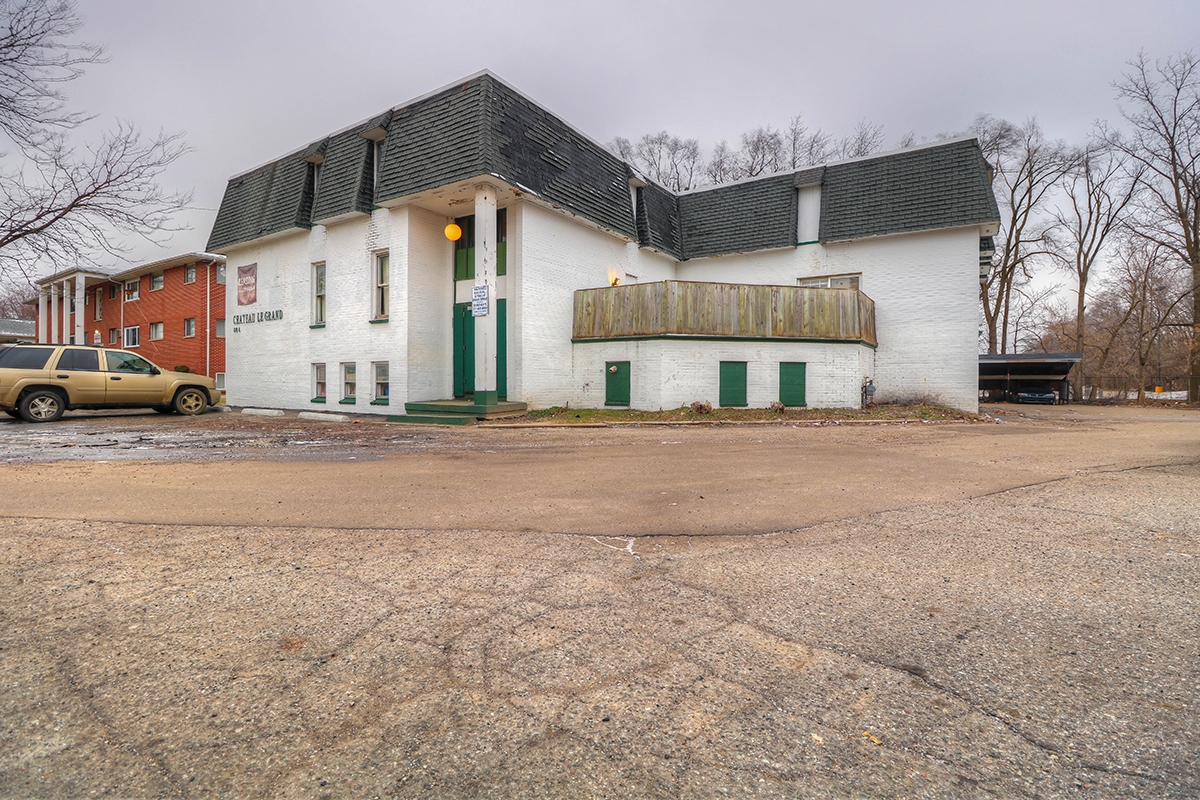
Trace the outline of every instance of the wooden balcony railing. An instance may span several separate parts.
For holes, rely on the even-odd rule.
[[[629,338],[666,337],[701,337],[747,339],[783,339],[858,342],[876,346],[874,302],[859,290],[746,284],[666,281],[577,290],[574,296],[573,339],[582,341]]]

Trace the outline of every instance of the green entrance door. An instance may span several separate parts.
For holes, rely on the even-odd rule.
[[[453,323],[453,392],[455,397],[459,398],[475,394],[475,322],[471,312],[471,303],[459,303],[454,306]],[[507,398],[507,374],[506,299],[500,299],[496,301],[497,325],[497,391],[499,398]]]
[[[626,361],[619,362],[606,362],[605,406],[629,406],[631,397],[631,375],[630,362]]]
[[[781,362],[779,366],[779,400],[786,407],[800,407],[806,405],[805,389],[806,377],[806,364],[802,362]]]

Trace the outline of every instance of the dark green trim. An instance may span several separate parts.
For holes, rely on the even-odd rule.
[[[477,407],[488,407],[497,405],[500,399],[497,391],[493,390],[476,390],[473,394],[473,404]]]
[[[326,396],[318,396],[313,398],[312,398],[310,402],[315,403],[322,403],[322,404],[326,403]]]
[[[325,323],[319,323],[315,324],[311,324],[309,329],[322,329],[326,327]]]
[[[820,244],[819,240],[812,240],[808,241],[803,241],[796,244],[797,247],[802,246],[816,244]]]
[[[378,398],[371,401],[370,400],[370,404],[376,406],[389,406],[389,398]]]
[[[722,341],[735,342],[781,342],[804,343],[847,344],[861,345],[876,349],[878,345],[862,340],[823,339],[818,338],[766,337],[739,337],[674,334],[599,338],[572,338],[572,344],[587,343],[599,343],[621,341],[680,340]]]
[[[346,405],[356,404],[356,398],[350,397],[352,398],[344,398],[338,401],[340,405],[341,404]]]
[[[388,316],[383,318],[378,318],[370,319],[369,322],[371,324],[375,324],[388,323],[389,321]]]

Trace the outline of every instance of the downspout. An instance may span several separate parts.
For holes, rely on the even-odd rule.
[[[206,368],[205,373],[207,377],[213,378],[211,367],[211,337],[209,332],[211,316],[211,296],[212,288],[210,284],[211,270],[211,264],[206,262],[205,269],[206,279],[205,284],[206,296],[205,354]]]

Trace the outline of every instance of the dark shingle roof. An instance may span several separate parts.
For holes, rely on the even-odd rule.
[[[962,139],[938,145],[902,151],[887,155],[827,166],[823,182],[820,233],[821,241],[836,241],[899,233],[995,222],[999,220],[999,213],[989,180],[987,164],[975,139]]]
[[[493,171],[484,157],[485,141],[485,76],[481,76],[395,111],[388,127],[375,202],[404,196]]]
[[[320,178],[313,204],[312,220],[319,221],[330,219],[352,212],[369,212],[371,206],[372,174],[371,157],[374,143],[360,135],[356,129],[333,136],[326,140]]]
[[[797,197],[793,175],[789,173],[685,194],[679,197],[679,212],[682,220],[683,242],[684,259],[796,245]]]
[[[635,213],[629,191],[630,170],[621,160],[486,72],[464,82],[374,118],[229,181],[207,247],[211,251],[354,213],[368,213],[372,205],[489,173],[609,229],[681,259],[796,245],[797,187],[821,183],[821,241],[825,242],[912,231],[998,222],[999,216],[988,178],[988,168],[975,140],[961,140],[675,195],[653,183],[642,188]],[[373,187],[373,143],[363,135],[386,130],[378,187]],[[313,197],[313,160],[324,159],[319,187]]]
[[[682,259],[681,234],[679,227],[679,215],[678,198],[663,187],[653,184],[649,184],[638,190],[637,222],[638,240],[641,245],[655,248],[676,258]]]
[[[603,226],[633,238],[637,236],[630,197],[628,168],[619,158],[579,134],[563,122],[490,76],[482,77],[488,103],[488,169],[511,183],[528,188],[544,199],[562,205]]]

